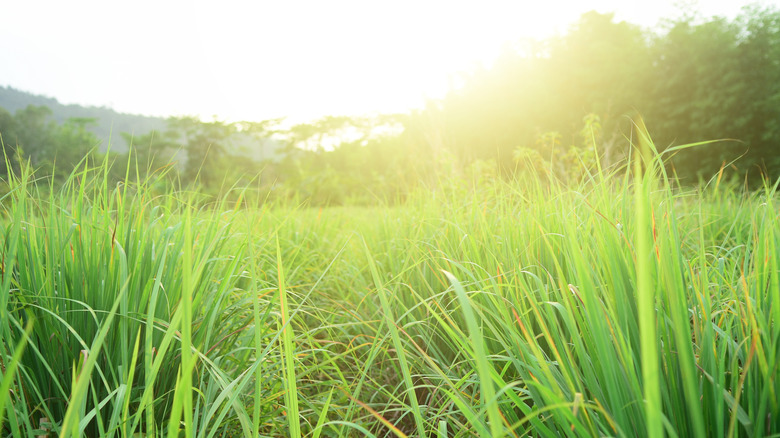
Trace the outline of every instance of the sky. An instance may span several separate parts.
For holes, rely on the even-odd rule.
[[[207,119],[256,121],[284,117],[304,121],[328,115],[354,115],[404,111],[424,105],[425,99],[443,97],[454,75],[481,65],[489,66],[506,43],[563,33],[584,11],[614,12],[617,19],[648,27],[680,14],[679,2],[668,0],[600,0],[580,1],[536,0],[494,1],[420,0],[206,1],[142,0],[123,2],[108,0],[0,0],[3,22],[0,28],[0,84],[58,99],[62,103],[110,107],[121,112],[161,116],[192,115]],[[735,16],[748,0],[702,0],[682,2],[705,16]],[[780,0],[760,2],[776,6]]]

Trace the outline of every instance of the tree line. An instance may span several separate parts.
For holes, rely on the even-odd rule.
[[[131,164],[149,173],[166,168],[175,183],[213,193],[228,187],[251,185],[265,191],[268,197],[297,197],[319,205],[401,199],[411,190],[449,174],[464,178],[507,177],[530,171],[537,176],[581,180],[599,157],[601,165],[619,165],[629,152],[634,121],[641,115],[659,149],[704,140],[723,140],[679,152],[667,164],[681,180],[693,183],[717,173],[724,166],[749,181],[780,177],[780,13],[774,8],[750,6],[734,19],[701,17],[691,13],[651,31],[626,22],[617,22],[612,14],[586,13],[563,35],[541,40],[529,40],[510,45],[493,65],[462,74],[455,87],[442,99],[429,101],[425,108],[411,112],[366,118],[333,116],[290,127],[279,121],[227,123],[186,118],[170,118],[167,129],[135,137],[125,134],[129,152],[109,154],[116,170]],[[29,107],[12,113],[0,110],[0,131],[8,164],[26,160],[54,178],[70,169],[100,142],[88,130],[90,119],[72,119],[60,125],[49,121],[45,107]],[[117,178],[127,178],[126,172],[117,170]]]
[[[736,166],[743,173],[776,177],[780,175],[780,64],[780,16],[777,9],[746,7],[736,19],[714,18],[706,20],[690,15],[666,23],[662,31],[649,31],[625,22],[616,22],[611,14],[587,13],[563,36],[539,42],[528,42],[505,52],[493,68],[475,72],[464,79],[464,86],[438,105],[448,142],[462,157],[496,158],[504,165],[511,165],[512,152],[519,146],[539,149],[546,157],[555,152],[544,134],[556,133],[562,148],[581,144],[581,129],[588,114],[597,115],[601,128],[594,139],[600,153],[614,156],[626,153],[631,117],[642,116],[659,148],[705,140],[728,139],[678,154],[671,163],[681,177],[713,174],[724,163],[737,159]]]

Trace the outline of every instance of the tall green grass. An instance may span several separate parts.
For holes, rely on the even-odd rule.
[[[527,177],[508,182],[497,178],[472,182],[454,178],[410,196],[403,205],[315,209],[302,205],[266,203],[248,188],[208,201],[194,191],[157,192],[155,180],[109,186],[106,163],[77,170],[61,188],[42,185],[28,169],[7,181],[10,191],[2,199],[0,301],[0,435],[5,436],[296,436],[668,436],[763,437],[780,435],[778,364],[780,357],[780,283],[777,187],[768,181],[763,191],[748,192],[718,176],[698,187],[679,187],[666,175],[649,138],[642,133],[632,168],[595,170],[576,185]]]

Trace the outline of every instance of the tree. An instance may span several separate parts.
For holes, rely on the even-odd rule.
[[[778,139],[780,139],[780,11],[768,8],[764,9],[754,6],[743,9],[743,13],[738,19],[742,30],[740,39],[738,56],[740,67],[740,73],[744,82],[749,85],[739,97],[738,112],[734,115],[740,123],[740,138],[747,143],[748,151],[745,157],[745,166],[765,168],[773,178],[780,175],[780,154],[778,154]]]
[[[24,159],[29,159],[34,167],[43,162],[52,162],[56,149],[56,123],[51,120],[51,111],[48,107],[30,105],[23,109],[16,111],[14,118],[16,121],[16,138],[11,141],[17,144],[17,155],[21,149]]]
[[[8,162],[12,167],[17,159],[16,154],[16,141],[17,137],[16,130],[16,121],[12,114],[3,108],[0,108],[0,139],[3,157],[0,157],[0,177],[5,177],[8,173],[9,169],[5,166]]]
[[[175,131],[167,130],[163,132],[153,131],[140,136],[134,136],[128,133],[121,133],[122,137],[128,145],[128,152],[127,157],[130,161],[130,165],[132,176],[138,179],[143,180],[150,175],[162,169],[173,165],[177,152],[183,149],[180,140],[181,135]]]
[[[560,132],[564,146],[579,144],[579,132],[583,116],[592,113],[599,115],[608,140],[613,137],[612,133],[623,129],[629,123],[624,116],[632,113],[647,100],[646,92],[650,69],[648,38],[639,27],[623,22],[615,22],[613,15],[590,12],[583,15],[566,35],[544,41],[529,41],[507,49],[491,68],[482,68],[462,78],[463,86],[450,92],[440,107],[444,141],[462,164],[477,159],[497,158],[508,169],[514,168],[513,151],[518,147],[531,147],[542,132]],[[552,150],[541,150],[541,154],[549,156]]]
[[[184,138],[184,149],[186,153],[186,161],[183,167],[182,176],[186,182],[199,183],[207,187],[212,187],[218,185],[224,177],[220,164],[226,153],[226,146],[229,136],[236,131],[233,126],[219,121],[205,122],[189,117],[171,119],[170,124],[171,128],[181,133]]]
[[[654,70],[658,80],[653,81],[652,101],[645,112],[647,124],[653,131],[659,147],[716,139],[734,139],[684,151],[678,154],[673,161],[678,174],[685,176],[700,174],[707,176],[714,174],[721,165],[742,157],[737,163],[741,171],[759,175],[757,167],[776,176],[780,170],[780,160],[774,152],[780,132],[780,30],[780,17],[777,10],[753,8],[747,8],[734,22],[718,17],[698,24],[689,16],[671,24],[668,33],[656,39],[653,50]]]
[[[58,166],[63,165],[62,171],[67,175],[76,164],[91,152],[96,152],[101,141],[88,128],[96,124],[96,119],[92,118],[70,118],[63,124],[55,128],[54,139],[54,157]]]

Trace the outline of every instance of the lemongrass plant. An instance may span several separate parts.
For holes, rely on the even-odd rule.
[[[269,204],[247,187],[205,203],[195,190],[156,191],[155,178],[115,185],[109,183],[108,163],[81,166],[61,187],[45,186],[28,170],[10,176],[0,219],[2,254],[0,307],[0,436],[139,436],[433,436],[437,437],[556,436],[775,436],[780,433],[777,368],[780,357],[780,273],[777,258],[780,243],[776,183],[754,193],[725,182],[721,174],[699,187],[681,187],[664,171],[663,158],[642,129],[629,167],[587,170],[581,182],[563,184],[551,176],[510,181],[483,176],[475,183],[450,178],[410,196],[403,204],[316,209],[290,203]]]

